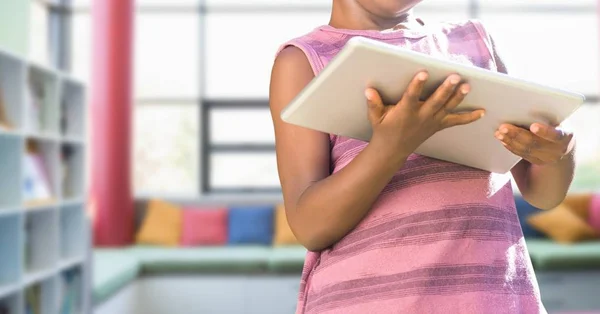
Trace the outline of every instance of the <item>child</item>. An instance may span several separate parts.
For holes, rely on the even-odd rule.
[[[421,101],[420,94],[428,73],[417,73],[398,104],[383,104],[376,90],[368,89],[364,92],[374,135],[369,143],[338,136],[330,135],[284,123],[279,118],[280,112],[325,66],[352,36],[363,36],[495,71],[506,71],[490,36],[477,20],[450,24],[435,24],[413,17],[412,10],[419,0],[334,0],[330,23],[282,45],[273,67],[270,92],[270,105],[275,129],[278,166],[289,223],[298,240],[309,250],[302,275],[297,313],[472,313],[546,313],[540,299],[540,294],[517,216],[509,174],[495,174],[413,154],[414,150],[425,140],[442,129],[477,121],[483,114],[480,110],[457,114],[451,112],[470,90],[469,84],[461,84],[459,75],[451,75],[429,99]],[[562,201],[570,185],[573,173],[573,135],[552,126],[535,123],[528,130],[511,125],[503,125],[493,134],[506,148],[524,159],[511,172],[524,198],[538,208],[551,209]]]

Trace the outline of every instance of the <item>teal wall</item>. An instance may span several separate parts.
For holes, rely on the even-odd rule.
[[[29,26],[29,13],[31,0],[0,0],[0,48],[23,57],[27,56],[29,36],[28,28]]]

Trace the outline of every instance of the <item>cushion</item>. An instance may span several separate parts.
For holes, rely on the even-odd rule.
[[[140,261],[142,273],[151,273],[155,274],[166,273],[200,273],[213,274],[217,272],[222,273],[230,273],[263,272],[267,269],[267,264],[270,248],[265,246],[242,246],[200,247],[188,248],[184,247],[176,248],[144,246],[136,246],[131,249],[132,254]]]
[[[94,249],[93,258],[93,289],[92,293],[93,297],[93,303],[98,304],[106,300],[116,293],[131,282],[135,280],[138,275],[140,268],[137,258],[131,254],[125,249]]]
[[[148,205],[147,212],[141,227],[136,238],[136,242],[142,244],[147,244],[167,246],[176,246],[180,243],[182,224],[182,212],[179,207],[159,200],[151,200]]]
[[[590,193],[584,193],[580,194],[568,194],[565,198],[562,204],[566,205],[569,209],[583,219],[587,221],[588,219],[590,206],[593,195]]]
[[[526,239],[528,251],[536,271],[543,270],[565,270],[580,271],[585,270],[600,269],[600,241],[592,241],[584,242],[572,245],[567,245],[559,244],[549,239]]]
[[[229,244],[257,244],[270,245],[272,244],[274,211],[272,206],[251,206],[247,207],[236,207],[230,208],[229,215]]]
[[[520,223],[522,228],[523,234],[526,238],[543,238],[545,234],[531,227],[527,222],[527,218],[532,215],[543,211],[531,205],[520,196],[515,196],[515,200],[516,208]]]
[[[281,273],[301,273],[303,268],[305,259],[307,252],[306,248],[300,245],[291,245],[289,246],[281,246],[273,248],[269,256],[268,265],[270,271]]]
[[[598,231],[600,231],[600,194],[595,194],[592,198],[591,202],[590,203],[590,207],[588,221],[590,225],[593,228]]]
[[[181,244],[185,246],[212,245],[224,245],[227,241],[227,208],[215,208],[211,209],[205,208],[184,208],[183,212],[183,216]]]
[[[291,245],[297,245],[299,244],[288,223],[284,206],[281,204],[276,207],[275,212],[275,218],[274,231],[273,244],[274,246]]]
[[[554,209],[546,211],[530,216],[527,220],[530,225],[537,230],[545,234],[550,238],[559,243],[572,243],[592,239],[596,237],[597,235],[594,229],[589,226],[585,220],[578,216],[565,205],[563,203]]]

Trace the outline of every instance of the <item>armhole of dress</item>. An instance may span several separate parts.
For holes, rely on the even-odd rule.
[[[292,46],[297,48],[301,50],[305,55],[308,61],[315,76],[320,72],[323,68],[322,62],[316,52],[307,45],[303,44],[300,40],[296,39],[285,43],[285,44],[281,45],[277,51],[276,56],[277,57],[281,51],[288,47]]]
[[[498,68],[498,63],[496,59],[492,42],[490,37],[488,33],[480,21],[475,19],[476,20],[470,20],[471,23],[474,27],[478,33],[486,47],[488,52],[489,56],[494,63],[494,64],[497,70]]]
[[[312,70],[315,76],[316,76],[322,71],[324,67],[323,63],[316,52],[309,46],[303,43],[300,40],[296,39],[287,42],[279,47],[277,51],[276,58],[282,50],[289,46],[293,46],[299,49],[304,53],[308,60]],[[337,139],[337,135],[329,134],[330,143],[330,147],[334,146]]]

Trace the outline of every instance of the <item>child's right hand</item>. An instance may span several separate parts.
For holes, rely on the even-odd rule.
[[[373,130],[373,135],[371,142],[378,142],[384,147],[393,150],[395,156],[405,159],[412,153],[426,140],[439,131],[454,126],[469,124],[481,118],[485,111],[481,109],[468,112],[455,113],[451,112],[459,105],[470,90],[470,86],[466,83],[460,84],[461,79],[457,74],[450,75],[427,101],[420,101],[424,86],[429,74],[425,72],[419,72],[411,82],[397,105],[389,106],[384,105],[378,92],[374,88],[369,88],[364,92],[367,99],[369,117]]]

